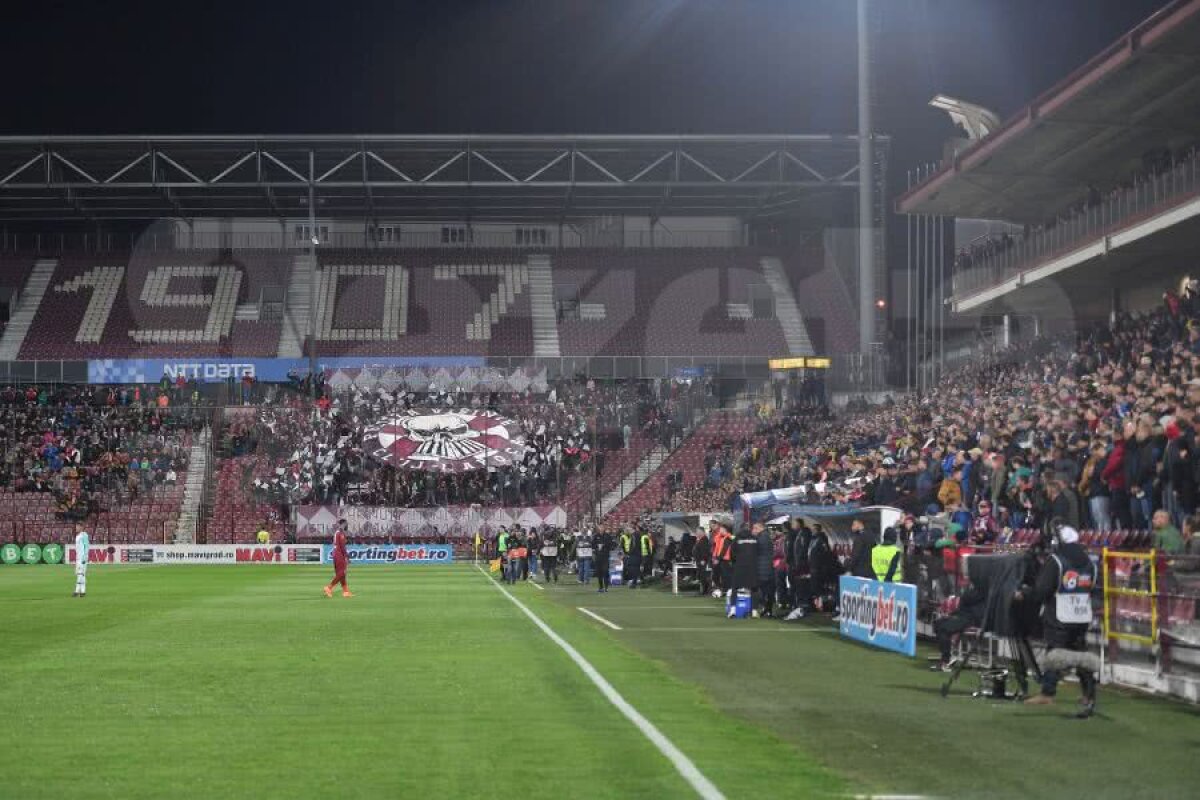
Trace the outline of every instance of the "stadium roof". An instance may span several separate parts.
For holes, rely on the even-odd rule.
[[[828,204],[829,192],[857,186],[857,137],[837,135],[633,136],[518,135],[222,135],[190,136],[0,137],[0,220],[55,220],[150,219],[166,217],[307,217],[310,191],[315,195],[316,216],[397,219],[568,219],[614,214],[767,216],[813,212]],[[887,137],[877,137],[885,150]]]
[[[1040,222],[1083,200],[1090,186],[1104,190],[1141,168],[1143,154],[1161,147],[1176,149],[1200,143],[1200,0],[1174,0],[1043,94],[993,132],[896,200],[899,213]]]

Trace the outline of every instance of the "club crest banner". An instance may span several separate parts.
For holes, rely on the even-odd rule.
[[[509,466],[520,461],[526,450],[523,432],[515,422],[486,410],[462,409],[450,411],[415,410],[389,416],[365,431],[364,450],[380,461],[400,469],[455,473]]]

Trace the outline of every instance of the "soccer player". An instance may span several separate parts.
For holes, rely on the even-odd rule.
[[[75,570],[76,582],[73,597],[84,597],[86,593],[86,583],[90,541],[90,537],[82,523],[76,523],[75,528],[76,533],[74,542],[76,551],[76,561]]]
[[[335,575],[332,581],[324,587],[324,594],[328,597],[333,597],[333,586],[341,584],[343,597],[353,597],[346,581],[346,572],[349,558],[347,548],[346,531],[346,519],[340,519],[335,530],[333,541],[333,559]]]

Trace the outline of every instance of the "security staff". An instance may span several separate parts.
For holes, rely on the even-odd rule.
[[[509,535],[507,529],[502,527],[500,530],[497,541],[497,554],[502,563],[502,567],[506,570],[507,562],[508,545],[507,543]],[[502,573],[507,577],[507,570]]]
[[[1043,603],[1043,620],[1048,658],[1055,649],[1083,652],[1087,651],[1087,633],[1093,617],[1091,594],[1097,583],[1097,569],[1084,548],[1078,543],[1079,534],[1072,526],[1061,526],[1054,535],[1055,550],[1045,562],[1033,587],[1021,587],[1015,599],[1023,599],[1026,593],[1035,602]],[[1087,718],[1094,713],[1096,702],[1097,677],[1091,669],[1080,666],[1077,670],[1083,697],[1083,707],[1077,716]],[[1054,702],[1059,676],[1059,670],[1048,668],[1042,672],[1042,693],[1026,700],[1028,705],[1048,705]]]
[[[629,574],[630,562],[630,553],[633,548],[632,537],[627,530],[622,529],[621,533],[619,534],[618,541],[622,558],[622,581],[628,585],[631,579]]]
[[[644,580],[651,577],[654,560],[654,552],[655,550],[653,538],[649,531],[643,530],[640,539],[640,554],[642,566],[642,574],[641,579]]]
[[[641,583],[641,554],[640,537],[636,532],[627,536],[628,548],[625,554],[623,578],[630,588],[635,588]]]
[[[871,565],[875,580],[885,582],[903,582],[904,575],[902,562],[903,552],[897,545],[898,534],[893,527],[886,527],[883,536],[883,543],[874,546],[870,551]]]

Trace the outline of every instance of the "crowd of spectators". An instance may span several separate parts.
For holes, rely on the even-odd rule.
[[[830,420],[823,412],[791,409],[765,422],[753,438],[714,447],[705,485],[681,489],[669,503],[671,509],[697,512],[727,510],[735,493],[810,483],[824,486],[814,502],[857,502],[898,506],[915,516],[946,514],[981,542],[993,541],[1002,530],[1041,528],[1052,519],[1095,530],[1151,528],[1155,510],[1166,511],[1162,519],[1176,527],[1197,510],[1200,464],[1200,296],[1188,290],[1147,314],[1120,314],[1111,324],[1055,338],[1040,338],[947,375],[933,391]]]
[[[325,388],[316,402],[297,393],[261,406],[254,417],[234,421],[229,428],[233,456],[255,452],[269,456],[274,475],[255,477],[248,471],[243,482],[262,501],[274,504],[321,503],[428,507],[469,504],[531,506],[559,500],[573,476],[583,472],[603,473],[606,452],[629,447],[634,434],[648,436],[668,445],[682,437],[684,424],[682,411],[697,392],[672,382],[564,380],[552,383],[545,392],[513,393],[445,391],[432,387],[427,392]],[[368,430],[393,416],[411,410],[432,413],[461,410],[493,412],[515,423],[523,437],[524,454],[513,463],[460,472],[401,469],[374,456]]]
[[[140,387],[34,386],[19,388],[8,387],[0,391],[0,439],[5,447],[0,470],[0,488],[15,492],[52,493],[57,517],[66,520],[83,520],[111,506],[127,505],[141,497],[153,497],[161,487],[175,484],[188,462],[186,436],[194,421],[189,414],[173,412],[159,405],[153,392]]]

